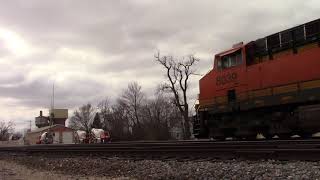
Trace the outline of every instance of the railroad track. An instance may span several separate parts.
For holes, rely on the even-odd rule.
[[[224,141],[220,142],[214,141],[157,141],[141,142],[137,141],[131,142],[117,142],[106,144],[71,144],[49,145],[11,146],[13,147],[0,147],[0,152],[6,153],[35,154],[59,156],[89,156],[98,156],[106,158],[111,157],[115,157],[135,159],[175,159],[179,160],[202,159],[233,159],[237,158],[252,159],[269,159],[292,160],[309,160],[316,161],[320,160],[320,140],[272,140],[270,141]]]

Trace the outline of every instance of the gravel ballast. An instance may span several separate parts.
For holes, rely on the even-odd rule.
[[[0,157],[1,162],[14,163],[32,170],[39,172],[49,172],[53,174],[64,174],[67,178],[78,179],[81,177],[91,179],[104,179],[108,178],[129,179],[319,179],[320,175],[320,162],[290,161],[262,160],[260,161],[238,160],[221,160],[199,161],[181,161],[169,160],[165,161],[155,160],[140,160],[138,161],[113,158],[104,159],[96,157],[71,157],[67,158],[59,157],[29,156],[4,156],[2,153]],[[1,166],[5,165],[2,163]]]

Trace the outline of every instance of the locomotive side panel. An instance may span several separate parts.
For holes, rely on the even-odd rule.
[[[210,72],[206,74],[203,78],[200,79],[199,84],[200,84],[199,88],[200,92],[199,97],[199,101],[202,106],[209,105],[214,103],[214,97],[215,97],[213,93],[211,93],[216,91],[215,85],[213,82],[213,76],[214,72],[212,69]]]
[[[316,79],[320,79],[320,47],[314,47],[314,48],[302,51],[295,54],[291,54],[281,58],[272,60],[258,64],[261,67],[253,67],[261,70],[261,75],[258,77],[261,77],[261,88],[265,88],[278,86],[288,84],[299,82],[312,80]],[[251,86],[251,81],[249,86],[251,90],[255,89],[255,86]],[[254,76],[254,74],[251,74],[248,70],[248,76]]]
[[[228,91],[234,91],[236,95],[235,101],[239,102],[246,101],[251,97],[252,98],[266,96],[270,96],[277,101],[280,97],[275,97],[273,96],[281,93],[276,92],[272,92],[282,87],[276,88],[279,86],[287,86],[282,88],[291,88],[291,91],[298,91],[299,83],[312,80],[320,79],[320,47],[312,45],[313,46],[307,45],[310,47],[299,50],[297,54],[292,53],[280,58],[275,58],[272,60],[265,61],[260,63],[247,66],[244,64],[226,69],[222,70],[214,69],[202,79],[200,81],[200,97],[199,95],[200,105],[209,104],[213,107],[217,107],[216,112],[219,112],[219,108],[224,113],[227,109],[232,110],[232,108],[228,108],[229,104],[228,95]],[[247,107],[248,102],[246,102],[238,105],[242,109],[246,109],[254,107],[254,105]],[[266,103],[260,104],[259,99],[255,103],[259,107],[266,105],[270,105],[270,103]],[[274,57],[278,57],[276,53]],[[271,103],[275,104],[276,102]]]

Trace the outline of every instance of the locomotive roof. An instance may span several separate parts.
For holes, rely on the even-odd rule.
[[[224,56],[235,52],[242,48],[244,45],[239,46],[241,47],[236,47],[222,52],[218,54],[215,55],[217,56]]]
[[[240,44],[240,43],[235,47],[232,48],[225,51],[223,51],[215,55],[216,56],[222,56],[233,53],[234,52],[238,50],[244,46],[252,42],[263,41],[264,41],[272,36],[283,33],[287,32],[291,32],[292,31],[297,30],[305,25],[309,25],[313,24],[318,23],[318,28],[317,30],[319,33],[320,29],[320,18],[315,20],[314,20],[306,23],[295,26],[291,28],[280,31],[276,33],[271,34],[262,38],[256,39],[255,41],[251,41],[247,43],[243,44]]]

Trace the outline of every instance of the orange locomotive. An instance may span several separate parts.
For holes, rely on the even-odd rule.
[[[320,19],[289,29],[274,34],[245,44],[241,43],[234,45],[232,49],[215,55],[214,64],[213,69],[200,80],[200,86],[199,103],[196,107],[197,114],[194,124],[194,133],[196,137],[207,137],[222,138],[231,136],[234,137],[253,137],[258,133],[263,133],[265,136],[270,137],[277,135],[281,137],[287,137],[293,134],[298,134],[301,136],[309,136],[313,133],[320,131]]]

